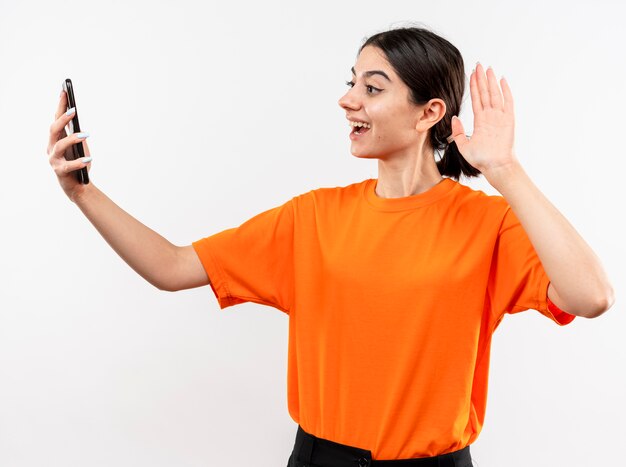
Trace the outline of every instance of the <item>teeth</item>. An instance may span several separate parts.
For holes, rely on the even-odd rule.
[[[357,127],[362,127],[371,128],[371,125],[368,123],[362,122],[358,122],[350,121],[350,126]]]

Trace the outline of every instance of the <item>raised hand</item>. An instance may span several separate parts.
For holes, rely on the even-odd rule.
[[[86,186],[78,182],[74,171],[86,167],[89,171],[91,164],[90,152],[85,138],[79,138],[87,133],[78,133],[68,136],[65,130],[65,126],[70,122],[74,115],[73,113],[69,115],[66,114],[67,100],[67,94],[62,90],[59,102],[55,114],[55,121],[50,125],[49,138],[47,152],[49,156],[49,162],[58,178],[59,183],[66,194],[73,201],[75,196],[85,189]],[[72,151],[72,145],[77,144],[82,142],[84,151],[86,157],[70,161],[66,160],[64,156],[66,152]]]
[[[505,78],[501,77],[502,93],[492,67],[487,68],[486,76],[481,64],[477,63],[476,69],[472,73],[470,77],[470,89],[474,119],[474,130],[469,139],[466,135],[461,120],[453,116],[452,123],[452,134],[459,150],[467,162],[487,176],[490,171],[500,169],[518,163],[514,150],[514,110],[513,97]]]

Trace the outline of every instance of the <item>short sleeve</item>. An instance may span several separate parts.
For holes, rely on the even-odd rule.
[[[256,215],[238,227],[225,230],[192,243],[209,278],[211,286],[221,309],[244,302],[254,302],[274,307],[288,314],[291,305],[293,285],[293,244],[294,220],[292,199],[289,202]]]
[[[561,326],[571,322],[576,316],[559,309],[547,296],[550,281],[531,242],[517,217],[511,208],[507,206],[502,223],[499,230],[492,260],[488,288],[488,294],[491,305],[491,311],[498,323],[505,313],[513,314],[529,309],[535,309]]]

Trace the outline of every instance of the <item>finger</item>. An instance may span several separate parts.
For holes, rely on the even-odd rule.
[[[476,73],[474,69],[470,77],[470,91],[472,104],[472,108],[475,115],[482,111],[483,107],[481,101],[476,79]]]
[[[55,113],[55,120],[57,120],[62,114],[66,112],[67,108],[67,96],[66,92],[62,89],[57,109]]]
[[[86,158],[90,156],[90,152],[89,148],[87,144],[87,140],[85,138],[82,142],[83,146],[83,150]]]
[[[492,107],[501,110],[503,109],[503,99],[500,90],[498,86],[497,79],[493,70],[491,66],[488,68],[486,73],[487,77],[490,100]]]
[[[50,155],[50,159],[51,165],[54,160],[65,160],[64,155],[70,146],[82,142],[84,138],[79,138],[80,135],[88,135],[85,133],[75,133],[59,140],[54,144]]]
[[[91,157],[85,157],[70,161],[56,161],[53,165],[54,170],[57,176],[61,177],[66,175],[74,171],[87,167],[89,168],[91,161]]]
[[[452,137],[457,146],[460,150],[467,141],[468,139],[465,133],[462,123],[458,117],[454,116],[451,121]]]
[[[514,114],[514,105],[512,93],[508,84],[508,83],[503,76],[501,79],[501,84],[503,93],[504,101],[504,111],[507,113]]]
[[[487,108],[491,107],[491,103],[488,89],[487,82],[482,65],[479,63],[477,63],[476,70],[477,77],[477,82],[480,98],[483,108]]]
[[[64,112],[54,121],[50,127],[49,136],[49,140],[48,147],[50,148],[54,146],[58,140],[62,139],[62,133],[65,127],[75,115],[75,111],[69,115]]]

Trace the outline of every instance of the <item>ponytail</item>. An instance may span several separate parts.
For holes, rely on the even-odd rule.
[[[462,174],[467,177],[478,177],[481,173],[480,171],[468,163],[463,157],[455,141],[448,142],[446,135],[451,135],[451,119],[447,116],[454,114],[451,112],[446,112],[446,116],[435,125],[430,131],[430,142],[435,151],[443,154],[440,160],[436,161],[437,168],[442,176],[448,176],[458,181]]]

